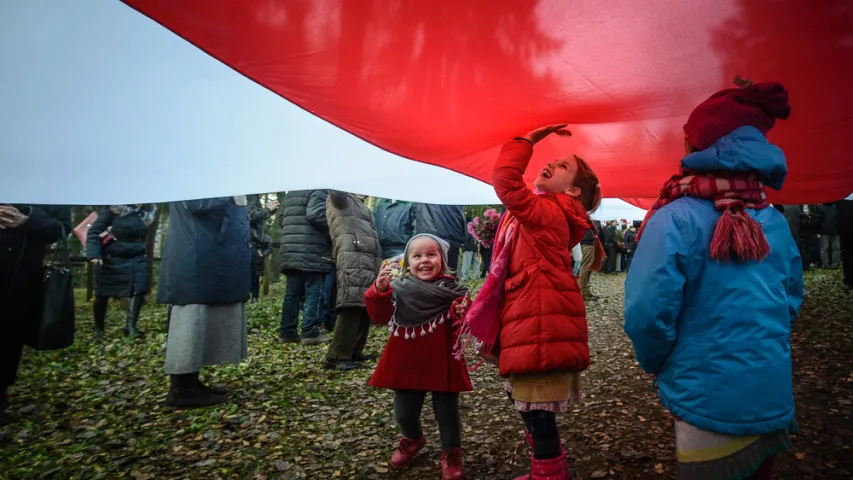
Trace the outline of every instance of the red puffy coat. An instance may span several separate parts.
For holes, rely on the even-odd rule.
[[[452,320],[438,325],[433,333],[407,340],[402,336],[390,336],[373,375],[368,385],[379,388],[451,392],[472,391],[472,386],[465,363],[454,358],[452,354],[454,339],[454,329],[451,324],[457,319],[453,303],[450,309]],[[370,317],[376,324],[387,325],[393,315],[392,288],[383,293],[378,292],[374,284],[366,293],[364,299]]]
[[[522,178],[533,152],[532,144],[522,140],[514,140],[503,147],[493,171],[493,185],[502,202],[518,222],[511,245],[509,270],[505,285],[505,301],[501,317],[499,372],[501,376],[556,371],[582,371],[589,367],[590,360],[585,306],[572,270],[571,248],[579,243],[590,226],[588,216],[579,200],[564,194],[536,194],[527,187]]]

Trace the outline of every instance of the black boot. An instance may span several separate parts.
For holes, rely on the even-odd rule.
[[[6,412],[8,405],[7,387],[2,387],[4,388],[0,388],[0,426],[4,426],[10,424],[11,420],[8,416]]]
[[[123,333],[131,337],[140,337],[141,335],[137,328],[137,324],[139,316],[143,303],[143,295],[138,295],[131,297],[128,310],[127,319],[127,323]]]
[[[105,297],[95,296],[93,304],[94,328],[95,336],[97,340],[103,339],[104,335],[106,314],[109,298]]]
[[[206,407],[224,403],[227,401],[226,396],[218,395],[203,390],[198,386],[199,382],[198,378],[199,372],[176,375],[171,375],[171,384],[169,393],[165,404],[172,407],[188,409]]]
[[[200,379],[201,378],[196,377],[197,379],[197,387],[203,391],[216,395],[225,396],[229,393],[228,389],[224,387],[213,386],[213,387],[204,384]]]

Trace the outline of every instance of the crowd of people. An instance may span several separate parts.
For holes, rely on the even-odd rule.
[[[851,200],[829,205],[767,207],[766,188],[782,189],[786,172],[784,154],[765,137],[776,121],[789,117],[788,94],[778,82],[752,83],[740,79],[737,87],[719,92],[695,108],[684,127],[685,155],[643,222],[594,222],[589,216],[601,202],[601,186],[592,166],[574,153],[544,165],[530,190],[523,179],[536,144],[550,135],[570,136],[564,125],[548,125],[505,143],[494,166],[493,185],[505,209],[491,248],[480,248],[467,232],[463,208],[382,199],[372,212],[361,195],[329,190],[288,192],[281,205],[255,195],[172,202],[156,300],[172,307],[164,369],[171,381],[167,405],[192,409],[226,402],[228,389],[203,383],[199,374],[204,367],[239,362],[247,357],[247,302],[257,300],[264,266],[273,249],[266,225],[277,215],[280,231],[279,271],[287,277],[278,339],[309,348],[328,343],[324,368],[341,372],[356,369],[377,358],[364,351],[371,323],[387,327],[391,334],[368,384],[395,391],[392,408],[402,436],[389,464],[395,469],[407,468],[426,444],[420,418],[426,394],[430,392],[440,435],[442,479],[463,478],[460,393],[474,390],[468,372],[487,362],[497,365],[510,406],[519,412],[531,452],[531,472],[519,479],[558,480],[573,478],[555,419],[581,397],[581,373],[590,366],[586,304],[596,300],[590,286],[591,271],[626,272],[625,327],[641,367],[653,377],[662,403],[674,416],[679,479],[772,479],[774,457],[790,445],[789,433],[795,430],[789,331],[803,301],[803,269],[817,264],[829,269],[844,264],[846,286],[851,283]],[[14,382],[29,321],[38,315],[45,248],[70,233],[70,210],[65,207],[0,204],[0,290],[4,295],[0,325],[0,412],[5,423],[6,389]],[[144,295],[150,291],[145,244],[154,205],[112,206],[102,210],[88,232],[85,254],[96,267],[94,326],[97,338],[103,336],[108,299],[128,298],[126,334],[140,336],[137,322]],[[487,276],[475,300],[462,281],[480,276],[475,261],[481,259]],[[400,257],[399,269],[382,260]],[[810,254],[816,239],[820,255]]]

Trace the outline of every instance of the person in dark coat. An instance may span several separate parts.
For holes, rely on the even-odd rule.
[[[280,220],[281,233],[280,242],[280,269],[287,277],[285,293],[283,300],[279,335],[281,343],[300,343],[304,345],[317,345],[326,343],[331,339],[320,333],[320,311],[326,276],[333,270],[334,262],[332,258],[331,241],[328,231],[318,220],[325,212],[325,193],[319,190],[288,192],[284,200]],[[300,305],[304,305],[303,309],[301,339],[297,330]],[[314,221],[309,221],[309,210]]]
[[[265,273],[266,258],[272,253],[272,240],[266,233],[266,223],[276,212],[278,208],[277,200],[270,201],[265,207],[261,202],[259,195],[248,195],[247,200],[248,214],[250,227],[251,257],[251,274],[251,297],[253,305],[257,303],[260,293],[260,281]]]
[[[631,225],[625,233],[624,235],[626,252],[626,273],[630,268],[631,264],[633,260],[634,253],[636,250],[637,243],[636,242],[636,236],[637,228]]]
[[[324,369],[350,370],[361,367],[359,363],[376,357],[372,355],[365,355],[363,351],[367,341],[371,320],[367,312],[364,296],[376,278],[383,255],[373,215],[363,202],[361,197],[337,191],[329,191],[327,205],[327,220],[332,241],[337,273],[337,308],[340,313],[334,333],[334,338],[328,350]]]
[[[87,233],[86,244],[86,258],[96,266],[94,274],[95,283],[93,309],[95,336],[99,339],[103,338],[109,298],[130,298],[124,334],[134,337],[139,336],[137,325],[145,294],[149,291],[150,284],[146,240],[149,228],[155,217],[157,207],[153,204],[137,204],[135,205],[114,205],[103,209],[92,224]]]
[[[431,234],[443,239],[449,243],[448,266],[451,272],[455,272],[458,267],[460,249],[465,242],[467,235],[467,225],[462,207],[458,205],[440,205],[418,203],[414,205],[414,234]]]
[[[839,201],[836,205],[836,209],[840,242],[841,258],[843,273],[843,282],[845,287],[849,289],[853,289],[853,195],[844,200]]]
[[[0,426],[10,422],[6,412],[8,404],[8,387],[14,385],[22,353],[24,340],[32,325],[41,314],[43,285],[43,264],[46,248],[71,232],[71,213],[68,207],[48,205],[12,205],[0,204],[0,295],[2,299],[0,303]]]
[[[793,238],[802,258],[805,260],[803,249],[802,228],[803,211],[801,205],[780,205],[778,209],[785,217]],[[804,268],[807,266],[804,261]]]
[[[604,230],[605,232],[605,236],[604,245],[607,257],[605,267],[603,273],[611,274],[615,274],[617,270],[617,257],[618,249],[617,226],[617,222],[614,220],[609,222]]]
[[[203,366],[238,363],[247,357],[247,328],[245,302],[249,299],[250,285],[250,237],[245,195],[171,203],[169,226],[161,269],[157,299],[159,303],[172,305],[172,316],[169,328],[165,367],[165,373],[171,376],[171,385],[166,405],[187,409],[225,403],[227,390],[209,387],[200,381],[199,372]]]
[[[836,206],[832,203],[828,204],[813,205],[812,210],[816,212],[817,220],[817,232],[820,236],[820,249],[821,267],[828,269],[834,269],[839,267],[841,261],[840,254],[840,237],[838,233],[838,223],[837,219]]]
[[[414,234],[414,203],[388,199],[380,199],[375,209],[374,216],[384,256],[389,259],[404,252],[407,243]]]

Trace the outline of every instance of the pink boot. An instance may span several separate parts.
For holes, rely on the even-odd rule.
[[[410,439],[402,437],[398,449],[394,452],[390,461],[390,466],[395,469],[402,469],[407,468],[414,459],[418,452],[426,445],[425,437],[422,435],[420,439]]]
[[[462,454],[460,449],[457,448],[450,451],[442,452],[441,461],[442,474],[443,474],[442,480],[463,480],[462,465]]]
[[[531,474],[519,477],[515,480],[569,480],[573,477],[569,471],[567,460],[564,453],[553,459],[538,460],[531,457]]]

